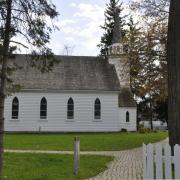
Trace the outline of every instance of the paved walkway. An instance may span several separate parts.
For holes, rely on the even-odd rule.
[[[137,148],[137,149],[121,151],[81,151],[81,154],[98,155],[114,156],[114,161],[109,164],[107,170],[106,170],[98,175],[98,176],[88,179],[89,180],[129,180],[142,179],[142,148]],[[60,154],[73,154],[73,152],[71,151],[53,151],[33,150],[5,150],[5,152],[24,153],[33,153]]]
[[[101,173],[97,176],[93,178],[87,179],[90,180],[129,180],[142,179],[143,164],[142,161],[142,148],[138,148],[136,149],[123,151],[115,152],[108,152],[108,154],[103,154],[106,155],[112,155],[115,157],[114,161],[109,164],[108,169]]]

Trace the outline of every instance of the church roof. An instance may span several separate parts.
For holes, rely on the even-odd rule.
[[[75,56],[56,56],[56,59],[59,60],[59,63],[55,64],[52,71],[46,73],[42,73],[38,70],[29,66],[26,60],[29,58],[27,55],[17,55],[14,61],[23,68],[18,70],[13,74],[14,81],[22,86],[22,90],[40,90],[44,91],[61,90],[86,90],[109,91],[119,91],[120,86],[116,72],[114,66],[109,64],[107,61],[99,57]]]

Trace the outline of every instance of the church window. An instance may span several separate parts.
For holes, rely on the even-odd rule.
[[[74,119],[74,102],[72,98],[69,98],[67,105],[67,119]]]
[[[130,120],[130,116],[128,110],[126,113],[126,122],[129,122]]]
[[[101,103],[99,99],[98,98],[95,100],[94,109],[94,118],[96,119],[100,119],[101,117]]]
[[[47,117],[47,101],[45,97],[44,96],[41,100],[40,107],[40,119],[46,119]]]
[[[12,102],[12,119],[18,119],[19,113],[19,101],[17,97],[15,97]]]

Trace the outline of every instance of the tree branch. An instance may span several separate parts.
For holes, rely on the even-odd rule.
[[[14,43],[22,46],[27,49],[29,48],[25,45],[19,42],[12,40],[9,41],[12,43]]]

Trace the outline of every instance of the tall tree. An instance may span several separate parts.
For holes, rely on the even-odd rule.
[[[0,3],[0,45],[1,49],[0,54],[1,71],[0,72],[0,179],[3,179],[2,169],[3,165],[3,145],[4,123],[4,107],[5,97],[7,94],[8,70],[11,68],[8,63],[8,59],[9,59],[13,49],[15,48],[11,46],[12,43],[20,45],[29,49],[33,54],[33,58],[32,65],[35,65],[36,60],[42,60],[38,62],[38,67],[43,71],[45,71],[52,67],[53,60],[48,60],[53,54],[49,48],[47,47],[53,27],[52,25],[46,22],[55,18],[58,14],[54,5],[50,1],[46,0],[27,0],[29,1],[19,0],[14,1],[12,0],[2,0]],[[17,36],[22,37],[28,42],[24,45],[23,42],[17,41]]]
[[[150,22],[148,26],[144,23],[143,22],[144,27],[142,32],[146,38],[145,37],[146,40],[149,35],[149,40],[155,45],[151,48],[153,52],[149,55],[148,51],[145,51],[149,49],[148,48],[143,52],[141,57],[147,57],[151,55],[151,56],[154,60],[152,62],[152,66],[145,66],[144,70],[146,72],[142,77],[142,83],[138,84],[143,85],[141,89],[142,94],[141,96],[143,96],[143,94],[150,94],[150,90],[152,95],[153,94],[152,104],[154,104],[153,109],[157,107],[155,103],[167,105],[166,104],[167,98],[167,57],[166,59],[167,51],[167,24],[168,14],[169,0],[142,0],[144,1],[140,1],[132,3],[130,7],[134,8],[139,11],[143,14],[143,19],[147,20],[144,22]],[[146,84],[143,82],[147,82],[147,77],[150,81],[149,77],[153,75],[155,77],[155,81]],[[151,73],[147,73],[153,66],[157,69],[155,71],[152,69]],[[151,63],[148,61],[144,63],[146,64]],[[148,34],[146,33],[144,34],[145,31],[149,32]],[[168,112],[164,112],[165,115]],[[143,102],[148,102],[147,100]],[[145,42],[147,41],[142,40]],[[165,108],[162,109],[166,110]]]
[[[176,144],[180,144],[180,20],[179,22],[180,16],[180,1],[178,0],[171,0],[170,3],[169,17],[168,32],[168,42],[167,46],[168,50],[167,52],[168,66],[168,96],[169,100],[168,105],[168,116],[169,136],[169,140],[172,147]]]
[[[131,17],[129,23],[128,22],[129,27],[126,31],[126,34],[124,38],[126,46],[128,50],[127,52],[128,56],[128,64],[130,64],[130,81],[131,89],[136,98],[143,100],[143,104],[147,103],[146,107],[149,107],[149,117],[151,121],[151,128],[152,126],[153,111],[156,101],[162,101],[167,98],[167,72],[166,67],[167,69],[166,54],[166,46],[167,28],[166,23],[158,19],[142,25],[145,27],[141,27],[140,24],[134,23]]]
[[[125,16],[122,16],[123,6],[122,8],[122,3],[119,2],[119,0],[110,0],[109,4],[106,4],[107,7],[105,11],[105,22],[103,26],[100,27],[104,30],[103,36],[101,37],[101,41],[99,45],[98,46],[100,49],[100,53],[102,56],[106,56],[107,55],[108,47],[112,44],[113,34],[114,25],[115,19],[115,10],[118,6],[118,8],[120,12],[120,16],[119,21],[120,19],[120,26],[123,33],[123,27],[125,23],[124,20]]]
[[[156,29],[154,24],[149,24],[148,26],[148,30],[144,32],[144,44],[142,50],[141,62],[143,68],[141,72],[141,78],[143,81],[141,85],[141,92],[146,100],[149,104],[149,115],[150,119],[151,129],[153,129],[153,123],[152,125],[153,117],[153,99],[155,92],[156,87],[155,86],[155,81],[156,83],[158,73],[156,64],[155,63],[156,59],[157,61],[157,53],[155,47],[157,46],[157,42],[155,36],[155,29]]]
[[[169,8],[170,0],[143,0],[141,1],[135,1],[131,3],[131,8],[136,8],[134,9],[138,8],[145,16],[154,17],[168,18],[168,14]]]
[[[141,28],[137,22],[136,24],[131,16],[127,24],[128,28],[126,29],[126,33],[123,39],[124,49],[127,52],[128,56],[127,62],[130,66],[130,86],[133,94],[137,95],[138,97],[139,73],[142,68],[140,61],[140,52],[143,44],[141,41],[141,35],[142,33]]]
[[[168,71],[168,120],[169,136],[169,140],[170,144],[172,147],[176,144],[180,144],[180,110],[179,112],[180,104],[180,85],[179,87],[180,81],[180,60],[179,62],[180,56],[180,24],[179,20],[180,16],[180,1],[178,0],[146,0],[141,4],[145,11],[146,15],[148,15],[154,17],[159,17],[159,14],[162,18],[163,16],[168,17],[169,22],[168,23],[168,32],[167,49]]]

